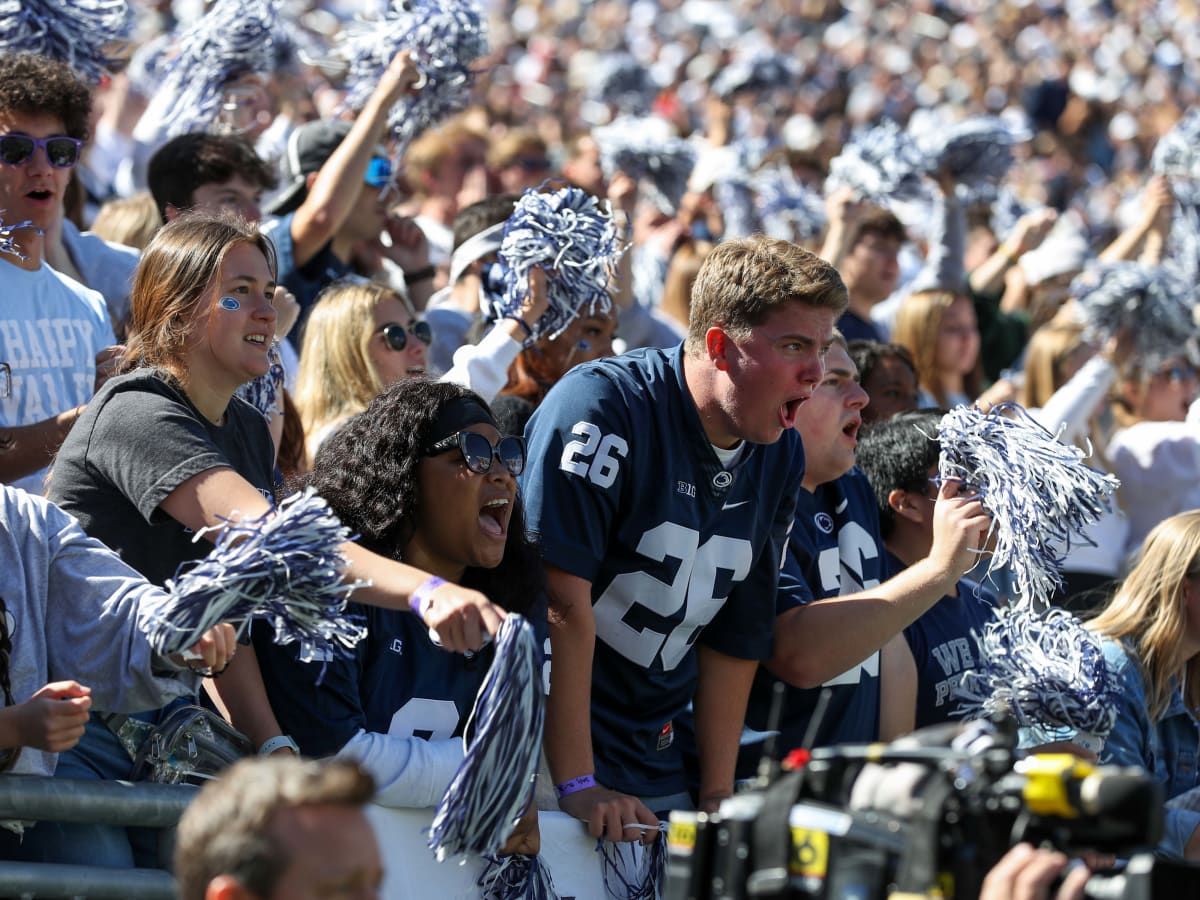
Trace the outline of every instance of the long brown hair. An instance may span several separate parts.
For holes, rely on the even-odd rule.
[[[916,291],[905,298],[899,306],[892,334],[892,341],[906,348],[912,356],[916,369],[919,386],[932,394],[939,406],[949,406],[937,361],[939,331],[945,312],[960,296],[950,291]],[[982,353],[977,356],[975,369],[963,376],[963,390],[972,401],[982,392],[983,384]]]
[[[1158,524],[1147,536],[1136,564],[1104,611],[1087,625],[1095,633],[1126,642],[1138,658],[1146,683],[1147,706],[1152,720],[1160,718],[1167,708],[1175,683],[1181,680],[1185,683],[1185,701],[1192,711],[1200,707],[1200,653],[1181,663],[1178,658],[1189,623],[1186,605],[1186,581],[1200,578],[1200,510],[1193,510],[1170,517]]]
[[[147,247],[136,270],[131,298],[131,326],[124,359],[125,370],[146,366],[158,366],[171,371],[177,369],[183,358],[186,342],[196,316],[218,276],[226,256],[233,247],[245,244],[258,248],[264,255],[272,272],[276,273],[276,257],[273,245],[254,225],[229,212],[194,211],[186,213],[160,229]]]

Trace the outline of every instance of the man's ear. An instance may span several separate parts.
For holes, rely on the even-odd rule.
[[[728,336],[720,327],[712,326],[706,331],[706,349],[709,357],[713,362],[718,370],[727,371],[729,367],[728,356],[731,343]]]
[[[230,875],[218,875],[210,881],[206,887],[204,896],[205,900],[260,900],[256,894],[246,888],[239,879]]]
[[[319,171],[308,173],[305,177],[305,186],[306,194],[310,192],[319,174]]]
[[[175,220],[182,212],[179,208],[172,204],[169,203],[164,206],[163,212],[166,223],[169,223]]]
[[[919,509],[913,501],[913,495],[909,492],[897,488],[889,492],[887,500],[889,506],[896,515],[910,521],[917,522],[923,521],[923,511]]]

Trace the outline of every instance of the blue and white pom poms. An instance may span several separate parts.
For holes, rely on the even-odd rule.
[[[0,53],[30,53],[50,58],[66,64],[88,82],[98,84],[108,73],[118,70],[125,62],[124,56],[133,33],[135,15],[127,0],[8,0],[0,4]]]
[[[1006,714],[1012,715],[1020,728],[1031,728],[1048,737],[1068,732],[1071,741],[1097,753],[1116,721],[1120,684],[1105,662],[1099,640],[1067,611],[1056,607],[1036,614],[1026,603],[1015,607],[999,609],[978,638],[984,666],[965,672],[956,693],[967,709],[993,718]]]
[[[432,823],[429,845],[439,861],[468,854],[495,855],[504,844],[531,801],[541,749],[545,707],[538,642],[531,624],[520,615],[509,613],[496,634],[495,657],[480,690],[464,735],[465,757],[439,803]]]
[[[154,651],[168,656],[195,644],[208,629],[222,622],[236,623],[243,631],[252,619],[265,619],[274,625],[277,643],[284,644],[299,640],[313,646],[314,656],[348,652],[365,635],[365,629],[346,615],[346,598],[360,584],[343,582],[344,559],[339,548],[351,536],[321,497],[309,490],[283,501],[276,512],[196,532],[196,541],[213,531],[221,531],[211,554],[193,565],[186,564],[165,586],[169,597],[153,615],[147,635]]]
[[[530,289],[529,273],[537,267],[547,274],[548,309],[531,330],[530,342],[542,337],[556,338],[579,314],[597,309],[607,312],[611,307],[608,286],[611,274],[625,247],[610,211],[602,207],[594,196],[578,188],[566,187],[549,193],[527,190],[506,222],[501,246],[498,252],[504,277],[504,292],[497,311],[500,316],[518,316]]]
[[[1116,477],[1085,466],[1083,450],[1060,441],[1015,404],[999,404],[986,414],[975,407],[958,406],[942,417],[937,434],[941,448],[939,470],[941,478],[963,482],[969,491],[976,491],[993,521],[991,533],[995,543],[988,572],[1007,566],[1011,567],[1020,600],[1045,605],[1062,580],[1059,570],[1062,560],[1054,548],[1085,540],[1082,529],[1096,522],[1102,513],[1111,508],[1111,497],[1120,484]]]

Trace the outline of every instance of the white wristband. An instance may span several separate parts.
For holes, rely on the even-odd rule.
[[[261,744],[258,749],[258,755],[262,756],[266,756],[281,748],[286,747],[291,749],[297,757],[301,755],[300,749],[296,742],[290,736],[284,735],[279,735],[269,739]]]

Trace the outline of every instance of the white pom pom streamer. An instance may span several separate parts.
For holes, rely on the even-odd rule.
[[[1151,169],[1154,173],[1167,176],[1170,180],[1177,199],[1186,204],[1194,205],[1200,201],[1200,108],[1191,108],[1157,143],[1151,157]]]
[[[609,210],[600,206],[595,197],[578,188],[568,187],[549,193],[527,190],[506,222],[501,246],[498,252],[506,285],[498,311],[500,315],[517,315],[529,292],[529,273],[535,268],[541,268],[548,277],[548,309],[531,330],[530,342],[542,337],[557,337],[575,317],[586,311],[611,309],[608,287],[610,275],[625,247]]]
[[[0,219],[0,253],[6,253],[23,260],[28,259],[17,246],[13,238],[13,232],[26,228],[33,228],[42,234],[41,229],[34,226],[31,220],[27,220],[21,223],[10,225],[5,224]],[[4,213],[0,209],[0,214]]]
[[[807,187],[798,180],[788,166],[771,166],[756,173],[751,182],[756,192],[756,208],[764,233],[773,238],[790,241],[812,241],[823,233],[827,222],[824,200],[820,193]]]
[[[485,867],[477,882],[480,889],[481,900],[559,900],[559,896],[548,868],[539,856],[528,856],[515,854],[502,857],[487,855]]]
[[[673,135],[670,124],[657,117],[636,118],[623,117],[606,126],[593,129],[592,136],[599,146],[601,166],[606,178],[611,180],[617,172],[622,172],[641,183],[648,191],[652,200],[664,213],[674,214],[688,186],[688,180],[696,161],[696,151],[688,141]]]
[[[1195,288],[1168,265],[1150,266],[1134,262],[1120,262],[1093,266],[1072,281],[1071,294],[1079,302],[1081,313],[1092,340],[1101,342],[1125,330],[1132,331],[1136,353],[1143,366],[1153,370],[1170,358],[1185,353],[1198,331],[1192,314],[1196,299]]]
[[[857,132],[830,164],[830,171],[825,183],[826,195],[842,187],[848,187],[860,198],[882,206],[894,201],[928,202],[929,192],[923,181],[923,174],[927,167],[926,158],[911,137],[889,119],[880,125]]]
[[[926,173],[933,176],[946,172],[956,183],[960,195],[967,202],[991,200],[1014,163],[1013,147],[1029,136],[1016,133],[1005,120],[991,116],[976,116],[948,125],[935,124],[932,120],[914,118],[913,123],[928,121],[928,127],[912,132],[913,139],[926,158],[924,166]]]
[[[956,692],[963,702],[963,712],[995,719],[1009,712],[1021,727],[1079,732],[1082,739],[1105,739],[1116,721],[1120,684],[1106,664],[1098,639],[1065,609],[1053,608],[1037,613],[1024,603],[1015,607],[998,609],[978,639],[985,666],[965,672]]]
[[[465,757],[439,803],[432,823],[429,844],[439,862],[467,854],[494,855],[505,843],[531,800],[540,757],[545,707],[538,642],[531,625],[522,616],[509,613],[496,634],[495,657],[480,689],[464,734]]]
[[[396,104],[389,114],[389,126],[398,143],[397,155],[422,131],[458,111],[465,105],[476,74],[475,65],[488,51],[486,19],[481,5],[473,0],[394,0],[381,19],[359,21],[333,51],[348,65],[346,106],[353,110],[361,109],[395,55],[404,50],[412,51],[423,82],[419,90]]]
[[[1,0],[0,5],[0,52],[37,54],[65,63],[89,83],[98,84],[106,74],[121,68],[126,43],[131,39],[134,25],[133,11],[126,0]]]
[[[1058,440],[1016,404],[999,404],[986,414],[974,407],[958,406],[942,417],[937,434],[940,445],[939,471],[941,479],[962,481],[966,493],[976,493],[992,518],[991,535],[996,543],[989,562],[989,573],[1005,566],[1011,567],[1020,601],[1045,607],[1054,589],[1063,582],[1059,570],[1062,558],[1055,548],[1069,548],[1072,542],[1086,541],[1082,530],[1111,508],[1111,497],[1120,483],[1115,477],[1086,466],[1081,449]]]
[[[797,85],[798,71],[791,57],[761,49],[737,57],[731,64],[724,67],[714,80],[712,86],[713,93],[727,101],[742,93],[762,92],[777,89],[794,89]]]
[[[166,656],[195,644],[206,630],[221,622],[235,623],[243,632],[252,619],[264,619],[274,626],[277,644],[306,641],[317,650],[344,654],[362,639],[366,627],[346,616],[346,599],[361,583],[345,584],[342,577],[345,561],[338,547],[350,538],[348,532],[321,497],[309,490],[282,501],[277,512],[198,531],[195,541],[214,531],[220,532],[212,552],[165,583],[169,599],[156,611],[147,636],[154,650]]]
[[[614,108],[618,115],[641,116],[648,114],[657,91],[654,81],[648,70],[629,54],[625,53],[601,54],[589,72],[585,91],[590,100],[606,104]]]
[[[190,132],[207,130],[217,118],[227,85],[246,74],[271,72],[274,58],[272,33],[278,22],[278,0],[217,0],[206,13],[174,39],[158,65],[162,82],[138,124],[134,137],[153,143]]]

